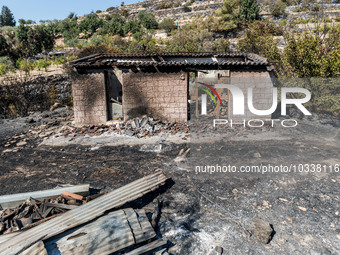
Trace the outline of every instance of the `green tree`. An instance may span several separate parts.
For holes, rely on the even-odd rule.
[[[8,7],[6,6],[2,6],[2,8],[0,16],[0,26],[15,26],[16,24],[16,22],[12,13]]]
[[[213,30],[220,31],[228,31],[237,28],[238,24],[237,19],[239,15],[240,9],[240,4],[239,0],[223,0],[223,4],[221,8],[218,13],[218,18],[215,25],[215,29]]]
[[[276,64],[276,71],[280,72],[282,69],[282,57],[281,53],[278,48],[278,40],[273,39],[276,34],[276,30],[272,23],[268,23],[257,21],[251,23],[245,33],[245,37],[239,40],[237,47],[238,50],[244,52],[251,52],[262,56],[268,58],[269,61]]]
[[[77,38],[79,34],[79,29],[77,21],[77,17],[74,17],[70,19],[68,18],[58,23],[56,28],[56,32],[61,33],[64,37],[65,41],[69,41],[69,40]]]
[[[138,19],[143,26],[147,29],[156,29],[158,26],[158,24],[153,13],[143,10],[144,11],[139,11],[138,15]]]
[[[17,37],[19,41],[21,49],[21,55],[25,57],[32,56],[41,52],[44,50],[50,50],[54,47],[55,38],[52,30],[50,26],[43,25],[37,26],[33,28],[21,24],[18,29],[17,33]]]
[[[9,46],[4,36],[0,35],[0,56],[4,56],[7,55],[9,48]]]
[[[84,32],[85,33],[90,32],[88,33],[94,34],[97,30],[97,29],[102,27],[104,23],[103,19],[101,19],[94,13],[92,13],[88,15],[80,22],[79,27],[80,32]]]
[[[295,77],[316,77],[320,78],[333,77],[340,77],[340,31],[339,27],[334,27],[330,30],[317,33],[305,33],[299,37],[295,37],[291,34],[286,36],[288,43],[284,50],[284,57],[283,59],[288,71]]]
[[[113,14],[110,21],[105,22],[103,26],[103,28],[100,33],[103,35],[108,34],[114,35],[118,34],[122,36],[124,36],[126,32],[126,27],[125,29],[126,24],[126,20],[118,14]]]
[[[241,7],[239,15],[241,19],[248,21],[254,21],[259,16],[260,8],[260,7],[256,0],[240,0],[240,2],[239,2]]]
[[[174,21],[175,20],[170,18],[166,18],[162,20],[159,24],[159,28],[164,30],[169,34],[170,34],[172,30],[176,29],[176,25]]]

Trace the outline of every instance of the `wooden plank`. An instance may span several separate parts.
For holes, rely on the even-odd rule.
[[[3,209],[16,207],[18,206],[29,198],[33,198],[41,201],[45,199],[54,198],[58,197],[59,196],[65,191],[83,195],[87,195],[89,190],[89,184],[82,184],[84,185],[79,185],[59,188],[47,190],[16,194],[1,196],[0,199],[0,205]]]
[[[83,196],[79,195],[66,191],[65,191],[60,195],[63,197],[68,200],[83,200]]]
[[[93,220],[101,216],[109,210],[116,208],[141,197],[147,193],[156,189],[163,184],[164,184],[167,179],[162,172],[155,172],[157,173],[142,178],[109,193],[77,208],[69,211],[38,226],[23,232],[7,241],[0,244],[0,255],[12,255],[17,254],[31,246],[33,244],[40,240],[47,240],[47,239]]]
[[[167,241],[166,241],[162,239],[159,239],[157,240],[145,245],[131,251],[125,254],[126,255],[139,255],[144,254],[148,252],[150,252],[167,244]]]
[[[78,254],[87,255],[108,255],[138,243],[144,242],[156,236],[155,232],[152,228],[149,228],[150,233],[143,230],[142,225],[148,224],[151,227],[151,226],[143,210],[138,211],[138,215],[134,210],[129,208],[129,209],[120,210],[101,217],[93,222],[78,228],[75,230],[71,230],[57,236],[50,241],[46,243],[46,248],[49,254],[53,254],[74,255]]]

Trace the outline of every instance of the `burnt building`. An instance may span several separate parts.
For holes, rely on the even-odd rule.
[[[198,87],[200,81],[206,82],[212,85],[217,84],[233,84],[242,90],[246,96],[249,87],[253,88],[254,99],[253,104],[258,109],[269,109],[272,105],[272,87],[271,75],[272,65],[265,59],[255,54],[234,52],[228,53],[160,53],[138,54],[98,54],[75,60],[70,65],[77,71],[73,83],[73,94],[75,121],[77,125],[94,124],[103,124],[110,120],[117,118],[127,119],[148,113],[156,118],[172,121],[186,122],[189,117],[189,106],[188,102],[190,98],[198,103]],[[228,118],[232,118],[232,93],[217,91],[228,104]],[[252,113],[246,109],[243,117],[252,118]],[[195,87],[190,89],[189,80],[195,80]],[[196,104],[196,113],[199,108]]]

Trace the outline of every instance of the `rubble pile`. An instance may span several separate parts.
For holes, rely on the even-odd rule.
[[[113,133],[122,135],[133,136],[138,138],[149,137],[160,133],[179,134],[185,134],[185,139],[189,138],[189,124],[185,123],[171,122],[156,120],[151,117],[145,116],[141,118],[135,118],[122,123],[117,123],[112,125],[108,125],[94,126],[95,125],[80,127],[82,128],[74,128],[68,127],[61,130],[62,135],[65,136],[72,134],[80,136],[86,136],[84,135],[95,136],[100,135],[104,133]]]
[[[61,214],[69,210],[77,208],[79,206],[84,204],[101,195],[94,195],[85,197],[75,194],[69,192],[65,192],[56,198],[45,199],[41,201],[31,198],[28,199],[19,206],[14,208],[8,208],[4,210],[0,211],[0,234],[6,234],[20,230],[29,228],[34,226],[45,220],[52,218]]]
[[[37,255],[46,254],[72,254],[95,255],[124,254],[155,254],[167,254],[168,241],[157,236],[156,231],[162,203],[158,202],[150,219],[144,209],[130,208],[121,208],[122,206],[135,201],[165,185],[168,179],[161,171],[158,171],[110,192],[84,197],[79,194],[86,190],[88,195],[89,188],[87,184],[69,187],[79,192],[74,194],[65,190],[60,194],[60,189],[56,189],[4,196],[0,196],[0,206],[6,210],[0,211],[0,255],[23,254]],[[57,192],[57,198],[50,197],[39,200],[31,196],[43,196]],[[16,207],[10,206],[15,204],[22,198],[27,196],[31,197]]]

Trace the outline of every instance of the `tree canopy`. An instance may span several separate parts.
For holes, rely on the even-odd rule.
[[[0,16],[0,26],[15,26],[16,24],[16,22],[12,13],[8,7],[6,6],[2,6],[2,8]]]

